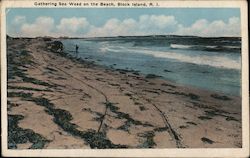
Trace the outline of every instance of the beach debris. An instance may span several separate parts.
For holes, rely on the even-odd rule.
[[[164,72],[172,72],[172,71],[165,69],[164,68]]]
[[[225,119],[228,121],[240,121],[238,120],[233,117],[229,116]]]
[[[142,105],[142,103],[135,101],[134,104],[137,105]]]
[[[157,91],[151,90],[144,89],[146,90],[143,90],[143,92],[147,92],[156,94],[160,95],[161,94]]]
[[[143,106],[139,106],[140,110],[143,111],[147,109]]]
[[[63,47],[64,47],[62,42],[58,41],[55,41],[51,42],[47,44],[47,48],[51,50],[53,52],[62,52],[63,51]]]
[[[211,94],[211,98],[212,97],[216,99],[227,101],[227,100],[231,100],[232,99],[226,96],[215,94]]]
[[[166,126],[164,127],[155,128],[154,131],[159,132],[161,132],[169,130],[169,127]]]
[[[189,121],[190,122],[186,122],[187,124],[194,125],[196,126],[197,124],[193,122]]]
[[[198,118],[202,120],[208,120],[213,119],[211,117],[203,116],[199,116]]]
[[[188,94],[183,92],[171,91],[162,90],[160,91],[164,93],[171,94],[180,95],[188,97],[193,100],[199,100],[200,96],[197,95],[192,93],[188,93]]]
[[[187,125],[183,125],[179,126],[179,128],[184,129],[190,127]]]
[[[218,116],[225,117],[227,121],[240,121],[235,118],[231,116],[225,115],[227,114],[231,114],[229,113],[221,110],[213,109],[215,110],[205,111],[205,112],[207,116],[211,117]]]
[[[190,92],[187,96],[191,98],[193,100],[199,100],[200,97],[198,95],[191,93]]]
[[[145,77],[148,79],[158,78],[163,77],[158,75],[152,74],[147,74]]]
[[[176,86],[170,84],[164,83],[160,84],[163,86],[167,86],[172,88],[176,88]]]
[[[202,137],[201,139],[204,143],[213,144],[214,142],[214,141],[205,137]]]

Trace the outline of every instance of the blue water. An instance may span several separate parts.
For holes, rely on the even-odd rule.
[[[116,38],[104,38],[82,39],[68,39],[62,40],[65,51],[74,55],[75,47],[76,43],[79,47],[79,55],[77,56],[89,61],[95,61],[96,64],[103,65],[119,69],[136,70],[143,74],[153,74],[162,76],[163,78],[174,82],[217,92],[221,92],[227,94],[241,96],[241,43],[240,39],[229,38],[217,39],[212,38],[208,39],[198,39],[179,37],[172,38],[168,37],[161,38],[157,37],[122,37],[124,38],[118,37]]]

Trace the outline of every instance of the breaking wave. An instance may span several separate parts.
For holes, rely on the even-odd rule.
[[[229,52],[240,52],[241,50],[241,46],[232,46],[224,45],[220,46],[214,45],[190,45],[174,44],[170,44],[170,48],[173,49],[177,49],[194,50],[209,51],[213,51],[222,52],[220,51]]]
[[[116,47],[109,47],[111,48],[106,48],[106,50],[114,52],[127,52],[144,54],[154,56],[152,57],[160,58],[173,59],[180,62],[190,63],[200,65],[206,65],[210,66],[215,67],[230,69],[234,69],[238,70],[242,68],[241,67],[240,59],[238,60],[234,60],[228,57],[224,56],[220,56],[212,55],[214,56],[206,55],[188,55],[180,53],[171,52],[165,51],[160,51],[145,49],[139,49]]]

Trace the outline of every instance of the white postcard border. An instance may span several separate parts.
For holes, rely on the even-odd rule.
[[[53,157],[63,156],[64,157],[131,157],[204,157],[245,157],[249,156],[249,87],[248,83],[249,79],[248,60],[248,27],[247,23],[248,19],[247,14],[247,2],[242,0],[242,1],[195,1],[150,1],[153,2],[158,2],[160,8],[186,7],[211,8],[215,7],[224,8],[241,8],[242,53],[242,129],[243,133],[242,138],[242,148],[200,148],[178,149],[59,149],[15,150],[7,149],[7,88],[7,84],[6,41],[6,18],[5,9],[8,8],[22,7],[31,8],[65,8],[59,6],[55,7],[51,6],[34,6],[34,1],[17,1],[11,0],[7,1],[3,0],[1,5],[1,106],[2,139],[2,156],[14,156],[31,157],[35,156],[42,157],[48,156]],[[49,1],[45,0],[42,2],[56,2],[54,1]],[[125,1],[118,1],[121,2],[132,2],[127,0]],[[151,2],[149,1],[136,1],[139,2]],[[96,2],[106,2],[97,0]],[[89,6],[80,8],[90,8]],[[80,1],[71,1],[75,3]],[[94,2],[92,1],[83,1],[86,2]],[[127,7],[119,7],[123,9]],[[35,1],[40,3],[40,0]]]

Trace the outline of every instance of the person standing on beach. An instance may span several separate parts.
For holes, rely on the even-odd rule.
[[[76,58],[78,55],[78,47],[79,49],[78,45],[75,46],[76,52]]]

